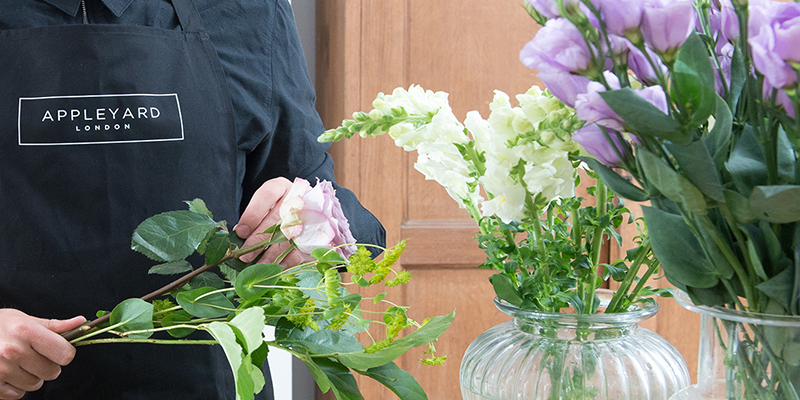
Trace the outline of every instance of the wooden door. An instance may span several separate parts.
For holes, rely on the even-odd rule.
[[[520,0],[317,0],[317,107],[327,128],[334,128],[355,111],[372,109],[371,103],[378,92],[390,93],[395,87],[419,84],[425,89],[450,92],[450,103],[457,117],[462,120],[468,110],[479,110],[485,119],[495,88],[512,95],[525,92],[532,84],[540,84],[535,75],[518,61],[519,50],[535,34],[537,27],[524,10]],[[424,355],[413,350],[399,361],[400,366],[413,374],[426,390],[431,400],[461,400],[458,377],[461,358],[469,343],[485,330],[509,318],[494,308],[492,301],[494,295],[488,280],[489,272],[475,268],[485,260],[474,239],[477,227],[437,183],[427,181],[412,167],[417,154],[406,154],[387,137],[376,139],[355,139],[334,145],[331,150],[336,162],[337,181],[355,192],[361,202],[381,220],[387,231],[387,241],[390,245],[407,238],[407,249],[400,262],[413,276],[411,284],[388,294],[409,307],[412,318],[444,314],[456,309],[456,320],[435,347],[449,358],[444,366],[424,366],[416,361]],[[665,309],[646,324],[679,345],[687,358],[695,353],[697,328],[687,328],[686,319],[694,317],[667,299]],[[389,391],[365,379],[358,380],[366,400],[396,398]],[[621,252],[612,248],[611,257]]]

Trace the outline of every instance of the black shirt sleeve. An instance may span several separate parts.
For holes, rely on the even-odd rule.
[[[299,176],[315,184],[317,179],[332,181],[354,236],[359,243],[368,243],[385,246],[385,232],[379,221],[360,204],[352,192],[335,184],[332,159],[326,151],[330,147],[315,140],[325,130],[314,107],[315,93],[309,77],[290,6],[286,0],[235,1],[231,0],[203,0],[197,2],[204,23],[219,56],[228,81],[234,108],[239,154],[238,174],[242,184],[240,196],[242,211],[259,185],[272,178],[282,176],[291,180]]]

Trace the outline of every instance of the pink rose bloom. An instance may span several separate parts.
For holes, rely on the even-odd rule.
[[[349,224],[344,214],[332,185],[329,181],[318,181],[316,186],[312,188],[309,182],[300,178],[296,178],[292,187],[285,197],[280,209],[281,225],[281,230],[286,237],[292,240],[301,252],[307,254],[318,248],[333,249],[345,258],[356,252],[355,241],[350,231]]]

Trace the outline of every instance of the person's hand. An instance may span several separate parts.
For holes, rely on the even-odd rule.
[[[75,356],[75,348],[58,334],[77,328],[87,320],[79,316],[68,320],[49,320],[32,317],[14,309],[0,309],[0,400],[20,400],[26,393],[40,389],[44,382],[56,379],[61,374],[61,367],[69,364]]]
[[[270,234],[264,232],[280,220],[279,210],[285,196],[292,186],[292,182],[285,178],[279,177],[265,182],[255,193],[247,206],[234,230],[239,237],[246,240],[243,246],[249,246],[269,238]],[[282,242],[267,249],[259,262],[272,263],[289,247],[289,242]],[[305,257],[302,253],[295,249],[282,259],[280,263],[284,268],[295,266],[305,261]],[[239,258],[246,263],[253,261],[259,252],[255,251]]]

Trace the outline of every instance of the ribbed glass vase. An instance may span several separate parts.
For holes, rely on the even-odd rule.
[[[680,305],[701,315],[701,330],[698,357],[698,369],[697,384],[683,390],[670,400],[800,400],[800,316],[763,314],[740,311],[718,306],[710,307],[694,305],[688,295],[679,291],[675,297]]]
[[[625,313],[584,315],[525,311],[495,298],[496,307],[515,319],[491,328],[479,336],[468,348],[461,363],[460,380],[463,400],[602,400],[606,399],[629,400],[666,399],[691,383],[685,362],[679,352],[663,338],[637,324],[654,315],[660,307],[656,304],[638,304]],[[611,291],[601,291],[598,295],[602,301],[601,306],[607,305],[612,295]]]

